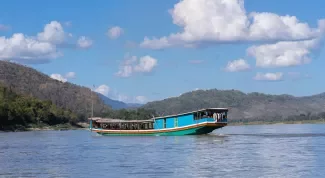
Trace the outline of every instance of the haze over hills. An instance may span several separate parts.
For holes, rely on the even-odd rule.
[[[142,106],[142,104],[134,103],[127,103],[120,101],[111,99],[99,93],[98,92],[98,96],[102,99],[105,104],[111,106],[113,110],[114,109],[128,109],[137,108],[141,106]]]
[[[216,107],[229,107],[229,119],[233,121],[241,121],[245,120],[254,121],[284,120],[289,118],[288,117],[317,115],[325,111],[325,93],[304,97],[296,97],[289,95],[271,95],[254,92],[255,93],[247,93],[247,94],[237,90],[222,90],[212,89],[210,90],[199,90],[186,93],[180,96],[166,99],[159,101],[150,102],[142,107],[146,109],[154,109],[160,115],[173,114],[191,111],[201,108]]]

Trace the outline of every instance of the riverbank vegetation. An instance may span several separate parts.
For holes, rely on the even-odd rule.
[[[26,130],[29,128],[42,127],[58,125],[63,124],[66,128],[69,124],[70,127],[77,126],[77,116],[69,110],[65,110],[57,107],[50,101],[42,101],[38,99],[28,96],[24,96],[18,95],[8,88],[0,86],[0,130],[7,130],[11,131],[20,130]]]
[[[58,107],[50,101],[43,101],[30,96],[19,95],[14,92],[9,88],[0,86],[0,130],[9,131],[43,130],[56,130],[69,129],[84,128],[83,124],[79,123],[86,123],[87,121],[86,117],[79,117],[69,109],[63,109]],[[156,113],[152,110],[148,110],[141,108],[137,109],[131,110],[124,109],[116,110],[109,110],[102,114],[98,117],[106,117],[122,119],[129,120],[134,120],[149,119]]]

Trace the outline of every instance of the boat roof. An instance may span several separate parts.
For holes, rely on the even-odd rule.
[[[202,111],[211,110],[217,110],[224,111],[228,111],[228,108],[203,108],[205,109],[201,109],[188,112],[178,114],[163,116],[153,118],[156,119],[169,118],[171,117],[180,116],[189,114]]]
[[[93,118],[89,118],[88,120],[92,120],[97,122],[98,123],[138,123],[153,122],[153,120],[152,119],[146,120],[124,120],[120,119],[104,118],[97,117]]]

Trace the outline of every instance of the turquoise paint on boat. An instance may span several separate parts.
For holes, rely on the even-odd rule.
[[[91,122],[90,126],[99,125],[99,128],[90,128],[95,132],[102,135],[107,135],[111,136],[118,135],[130,136],[132,135],[136,136],[141,135],[171,136],[190,135],[199,135],[211,133],[213,130],[221,128],[227,125],[227,116],[228,108],[209,108],[180,114],[161,117],[157,117],[150,120],[138,120],[134,121],[126,120],[106,119],[98,118],[97,119],[91,118],[90,121]]]

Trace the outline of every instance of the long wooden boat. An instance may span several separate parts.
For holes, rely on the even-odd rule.
[[[227,118],[228,108],[208,108],[199,110],[175,115],[171,115],[160,117],[155,117],[151,119],[147,120],[125,120],[105,118],[89,118],[90,122],[90,130],[99,134],[104,135],[148,135],[167,136],[171,135],[175,136],[184,135],[199,135],[211,133],[213,130],[221,128],[227,125]]]

